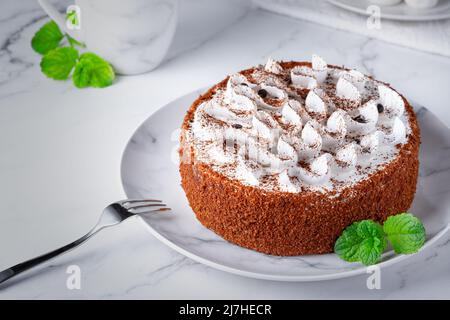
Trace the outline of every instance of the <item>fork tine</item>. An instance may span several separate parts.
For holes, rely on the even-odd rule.
[[[151,203],[151,204],[140,205],[127,208],[129,210],[139,209],[143,208],[152,207],[164,207],[167,205],[162,203],[155,204]]]
[[[164,208],[160,208],[158,209],[152,210],[141,212],[138,213],[143,215],[147,214],[152,213],[156,213],[166,211],[170,211],[173,209],[166,207],[162,207]]]
[[[125,200],[119,201],[118,203],[122,205],[136,203],[141,203],[154,202],[159,203],[163,202],[161,200],[153,199],[127,199]]]

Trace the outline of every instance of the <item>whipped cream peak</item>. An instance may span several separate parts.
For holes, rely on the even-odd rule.
[[[346,127],[345,116],[346,114],[344,110],[338,109],[331,114],[327,121],[326,126],[326,131],[330,133],[338,134],[343,137],[346,133],[347,129]]]
[[[318,131],[316,130],[316,126],[313,121],[308,121],[303,128],[301,133],[301,137],[299,145],[297,147],[298,154],[300,160],[309,160],[317,156],[320,152],[322,148],[322,138]]]
[[[388,118],[392,118],[400,116],[404,113],[405,107],[404,102],[401,96],[397,92],[390,88],[384,85],[378,85],[379,100],[384,109],[384,113]]]
[[[256,112],[257,108],[256,103],[245,95],[235,95],[233,98],[233,103],[231,104],[229,109],[232,111],[241,113],[244,112],[249,113],[249,115],[253,115]]]
[[[360,94],[358,90],[350,81],[346,79],[346,77],[341,76],[338,80],[336,86],[336,93],[337,97],[344,99],[355,101],[359,101],[361,97],[360,98]]]
[[[376,101],[374,100],[369,100],[362,106],[358,109],[359,113],[359,115],[364,123],[370,123],[374,125],[377,123],[378,119],[378,115],[379,115]]]
[[[346,71],[342,73],[341,77],[347,80],[355,86],[358,90],[359,91],[364,91],[367,78],[364,74],[359,71],[352,69],[353,70]]]
[[[283,71],[283,69],[280,64],[271,57],[269,57],[265,65],[264,70],[271,73],[277,74],[281,74]]]
[[[340,167],[348,169],[352,169],[356,164],[357,160],[357,152],[356,147],[354,143],[350,143],[346,145],[337,150],[335,158],[337,165]]]
[[[302,88],[311,89],[316,88],[318,85],[316,77],[315,79],[315,74],[311,67],[304,66],[297,66],[299,67],[294,67],[291,71],[291,80],[294,86]]]
[[[211,117],[224,122],[227,123],[231,121],[240,122],[240,121],[244,121],[247,119],[243,119],[239,117],[233,112],[228,108],[221,106],[216,106],[216,104],[212,102],[204,104],[203,109],[205,113]]]
[[[295,183],[289,174],[289,169],[284,169],[279,175],[278,180],[281,192],[282,191],[293,193],[297,193],[301,191],[301,187],[299,184],[297,179]]]
[[[311,62],[312,64],[312,68],[314,72],[316,78],[319,83],[322,84],[326,79],[328,75],[328,66],[324,59],[319,56],[313,53]]]
[[[258,110],[255,114],[252,119],[252,124],[255,131],[256,136],[269,140],[273,140],[277,134],[280,129],[278,122],[274,120],[274,118],[267,112],[263,110]]]
[[[323,58],[313,53],[311,62],[312,66],[312,69],[316,71],[322,71],[327,70],[327,64]]]
[[[346,116],[346,120],[348,131],[351,136],[358,136],[367,134],[375,130],[378,120],[378,113],[377,104],[374,100],[370,100],[364,104],[364,105],[357,109],[357,114],[352,117],[349,115]]]
[[[305,104],[307,111],[314,114],[318,114],[322,117],[326,117],[326,106],[324,102],[321,97],[317,94],[317,90],[310,90],[305,100]]]
[[[248,81],[246,77],[240,74],[235,74],[230,76],[228,80],[225,94],[225,98],[227,102],[231,105],[237,95],[243,95],[253,100],[256,94],[254,93],[253,89],[255,86]]]
[[[370,155],[374,154],[377,150],[379,145],[380,136],[380,132],[378,131],[373,132],[373,133],[363,136],[360,141],[360,150],[363,155]]]
[[[311,172],[317,175],[322,176],[323,176],[328,172],[329,168],[329,162],[331,158],[331,155],[327,153],[324,154],[318,157],[311,162],[310,167]]]
[[[288,142],[288,138],[285,136],[281,136],[278,141],[277,146],[277,153],[281,160],[290,160],[296,163],[298,159],[298,156],[296,151],[293,146],[291,146]]]
[[[399,144],[404,142],[406,138],[406,128],[404,124],[400,119],[399,117],[395,117],[393,121],[393,124],[388,133],[385,133],[384,137],[384,141],[393,145]]]
[[[239,150],[238,155],[244,159],[249,159],[262,166],[261,170],[264,168],[268,168],[275,171],[279,169],[281,163],[281,159],[271,152],[266,148],[264,143],[254,138],[249,138],[243,146]]]
[[[259,180],[262,174],[262,171],[259,166],[257,162],[251,160],[247,160],[241,157],[238,157],[236,169],[236,173],[239,180],[251,186],[259,186]]]
[[[291,105],[295,105],[295,103],[290,103],[288,102],[284,104],[284,105],[281,112],[282,118],[282,120],[285,124],[292,125],[300,127],[302,126],[302,120],[300,116],[297,111],[294,110]]]
[[[354,81],[361,81],[366,79],[366,76],[361,72],[357,70],[353,69],[350,70],[344,73],[350,78],[348,79],[350,79]]]
[[[327,121],[326,126],[322,128],[322,150],[329,152],[333,152],[342,144],[347,133],[347,126],[345,120],[345,111],[338,109],[331,114]]]
[[[241,85],[246,85],[250,87],[256,86],[255,85],[248,81],[248,79],[243,75],[239,73],[235,73],[229,77],[227,84],[227,89],[233,87]]]
[[[321,137],[320,135],[315,128],[315,126],[312,121],[308,121],[305,125],[301,133],[301,138],[304,143],[308,146],[315,146],[321,143]]]
[[[329,165],[330,155],[326,153],[314,159],[313,159],[308,168],[299,167],[297,174],[300,179],[311,185],[317,185],[323,183],[329,179],[330,171]]]

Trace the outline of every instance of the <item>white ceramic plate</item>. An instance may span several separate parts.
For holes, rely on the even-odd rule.
[[[180,184],[180,178],[176,158],[178,146],[179,128],[187,109],[204,89],[182,97],[168,104],[155,113],[142,124],[130,140],[122,159],[122,180],[126,195],[130,198],[145,198],[152,197],[160,199],[169,204],[174,212],[142,218],[142,220],[154,236],[178,252],[199,262],[217,269],[249,277],[282,281],[312,281],[342,278],[364,273],[367,269],[359,264],[343,262],[334,254],[287,257],[269,256],[231,244],[204,227],[198,222],[188,203]],[[433,114],[423,107],[417,107],[417,114],[422,131],[422,142],[420,158],[420,175],[418,188],[414,203],[410,211],[421,218],[426,227],[428,239],[424,248],[431,245],[449,229],[447,224],[450,220],[450,130],[437,119]],[[395,255],[391,251],[384,254],[380,267],[391,265],[411,256]]]
[[[387,19],[410,21],[424,21],[445,19],[450,18],[450,0],[440,0],[436,6],[428,9],[416,9],[409,6],[404,2],[397,5],[389,6],[380,6],[381,10],[381,17]],[[370,15],[366,11],[369,6],[375,4],[367,0],[327,0],[331,3],[341,8],[358,13],[366,15]]]

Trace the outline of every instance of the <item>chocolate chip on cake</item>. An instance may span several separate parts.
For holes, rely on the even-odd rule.
[[[258,95],[263,98],[263,99],[267,97],[268,93],[265,89],[261,89],[258,91]]]
[[[384,111],[384,107],[380,102],[378,105],[377,103],[377,108],[379,113],[382,113]]]
[[[360,123],[367,123],[368,121],[360,115],[359,115],[355,117],[354,116],[353,120]]]

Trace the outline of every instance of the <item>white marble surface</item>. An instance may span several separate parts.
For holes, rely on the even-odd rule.
[[[33,34],[45,20],[45,16],[34,1],[8,1],[0,2],[0,146],[2,150],[0,161],[0,269],[68,242],[86,232],[95,221],[105,205],[124,196],[120,180],[120,160],[125,145],[137,126],[162,105],[186,93],[222,79],[224,75],[265,60],[269,55],[284,59],[303,59],[315,52],[326,57],[328,61],[358,68],[390,83],[410,98],[426,106],[446,124],[450,125],[448,109],[450,74],[450,59],[418,52],[359,36],[237,5],[241,1],[221,2],[220,6],[201,6],[211,1],[201,0],[181,1],[180,24],[168,60],[154,71],[140,76],[119,78],[115,86],[102,90],[77,90],[68,82],[56,82],[45,79],[38,70],[39,57],[32,52],[29,43]],[[365,275],[347,279],[316,283],[281,283],[243,278],[217,271],[194,262],[174,252],[158,241],[133,218],[118,227],[99,234],[84,246],[10,282],[9,286],[0,286],[0,298],[225,298],[365,298],[450,298],[450,235],[446,235],[432,248],[404,263],[382,270],[382,290],[367,290]],[[78,264],[82,271],[82,290],[67,290],[65,269],[72,264]]]

